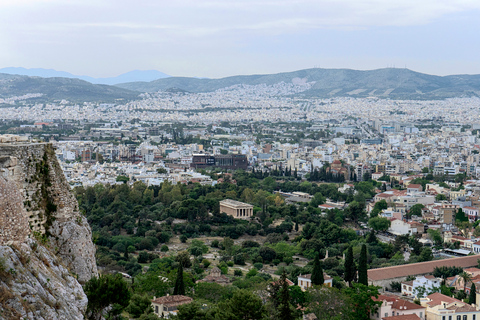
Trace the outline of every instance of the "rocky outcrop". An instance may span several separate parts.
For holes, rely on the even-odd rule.
[[[87,304],[87,298],[81,286],[74,276],[63,263],[62,259],[56,256],[54,252],[46,247],[39,241],[32,239],[28,239],[24,242],[8,246],[0,246],[0,320],[19,319],[45,320],[58,319],[83,319]]]
[[[51,144],[43,143],[30,143],[16,139],[7,144],[0,136],[0,320],[15,319],[83,319],[88,302],[80,283],[86,281],[96,274],[95,249],[90,228],[85,218],[79,211],[77,202],[68,185],[58,162]]]
[[[85,282],[93,275],[97,274],[95,259],[95,248],[91,238],[91,230],[84,216],[79,212],[78,204],[67,183],[54,152],[52,145],[47,143],[14,143],[0,143],[0,170],[4,180],[0,180],[0,222],[6,222],[2,227],[5,231],[5,236],[0,237],[0,245],[22,240],[27,236],[48,239],[50,246],[71,272],[77,276],[80,282]],[[2,201],[5,207],[8,211],[1,211]],[[2,194],[4,199],[12,199],[6,202],[2,199]],[[27,218],[28,223],[24,224]]]

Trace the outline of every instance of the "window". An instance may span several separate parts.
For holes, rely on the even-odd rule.
[[[155,306],[155,313],[158,314],[158,306]]]
[[[467,320],[467,315],[463,315],[463,320]]]
[[[476,320],[476,315],[474,313],[472,316],[472,320]]]
[[[388,317],[388,313],[385,313],[385,317]]]
[[[461,316],[459,314],[457,317],[457,320],[461,320]]]

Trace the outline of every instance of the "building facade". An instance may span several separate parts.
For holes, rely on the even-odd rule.
[[[237,201],[230,199],[227,199],[220,201],[220,213],[225,213],[237,219],[248,219],[253,216],[253,205]]]

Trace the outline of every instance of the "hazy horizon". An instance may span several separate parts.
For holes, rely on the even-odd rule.
[[[112,77],[134,70],[156,70],[174,76],[219,78],[245,74],[271,74],[313,68],[345,68],[359,70],[371,70],[395,66],[433,75],[480,74],[480,62],[477,58],[480,46],[476,33],[479,27],[480,2],[469,0],[438,1],[430,0],[421,1],[343,0],[256,1],[242,0],[229,3],[214,0],[206,1],[181,0],[173,2],[146,0],[140,4],[122,0],[93,1],[27,0],[1,1],[0,40],[4,49],[0,54],[1,68],[14,67],[53,69],[97,78]]]

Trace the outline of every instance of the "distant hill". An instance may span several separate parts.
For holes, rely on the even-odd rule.
[[[238,84],[255,85],[262,84],[273,85],[281,82],[290,83],[297,78],[316,83],[308,90],[297,94],[297,96],[326,98],[333,97],[375,97],[395,99],[442,99],[454,97],[475,97],[480,96],[480,75],[463,75],[437,76],[419,73],[406,69],[389,68],[365,71],[346,69],[324,69],[316,68],[284,73],[261,75],[251,75],[235,76],[218,79],[204,79],[181,77],[173,77],[146,82],[134,82],[118,84],[117,87],[144,92],[153,92],[174,88],[191,92],[208,92]]]
[[[113,102],[119,99],[128,100],[138,99],[139,92],[133,91],[113,86],[97,84],[93,84],[79,79],[61,78],[54,77],[50,78],[31,77],[18,75],[0,74],[0,98],[6,98],[14,96],[21,96],[30,93],[42,93],[43,97],[33,98],[38,101],[68,100],[74,102]]]
[[[30,69],[19,67],[10,67],[6,68],[1,68],[0,73],[19,75],[34,76],[46,78],[54,77],[73,78],[83,80],[95,84],[102,84],[113,85],[126,82],[147,81],[151,81],[171,76],[156,70],[136,70],[125,73],[115,77],[101,78],[95,78],[87,76],[81,76],[62,71],[59,71],[52,69],[34,68]]]

